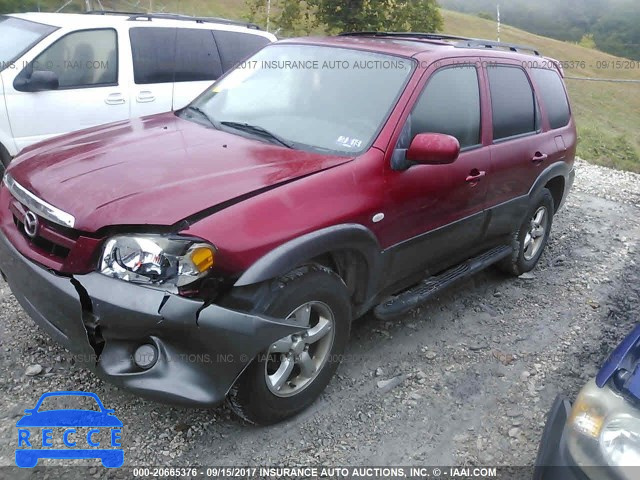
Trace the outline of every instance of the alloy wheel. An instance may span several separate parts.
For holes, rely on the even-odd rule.
[[[332,311],[325,303],[313,301],[304,304],[297,308],[287,316],[286,320],[297,323],[307,329],[300,333],[287,336],[275,342],[269,347],[267,360],[265,364],[265,379],[270,392],[279,397],[289,397],[297,394],[310,385],[317,376],[328,359],[334,342],[335,319]]]

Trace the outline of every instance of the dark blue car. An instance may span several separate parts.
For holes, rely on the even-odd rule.
[[[640,476],[640,326],[637,326],[612,353],[595,378],[585,385],[572,405],[566,397],[558,397],[550,411],[539,450],[533,480],[637,480]]]
[[[106,409],[96,394],[92,393],[72,391],[62,391],[43,394],[33,409],[25,409],[25,415],[17,422],[18,432],[18,448],[15,453],[16,466],[29,468],[34,467],[40,459],[86,459],[99,458],[106,468],[116,468],[122,466],[124,458],[120,442],[122,423],[114,414],[114,410]],[[43,401],[54,397],[91,397],[99,407],[99,411],[84,409],[57,409],[40,411]],[[62,449],[55,449],[52,442],[53,428],[64,429],[62,439],[66,448]],[[109,448],[105,448],[95,437],[104,429],[110,430]],[[76,431],[76,427],[89,428],[87,434],[82,436]],[[30,428],[42,428],[42,437],[31,436],[35,432]]]

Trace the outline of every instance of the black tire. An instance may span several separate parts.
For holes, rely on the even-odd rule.
[[[247,368],[231,389],[227,397],[227,403],[235,414],[252,424],[270,425],[295,415],[310,406],[325,389],[338,367],[349,338],[351,319],[351,304],[347,288],[342,280],[330,270],[314,266],[303,266],[276,280],[267,305],[260,306],[259,310],[274,317],[283,319],[300,307],[310,302],[319,302],[330,309],[333,316],[333,340],[324,363],[309,383],[297,393],[284,397],[275,395],[267,383],[267,362],[273,361],[273,355],[269,356],[267,351],[261,353]]]
[[[499,263],[498,266],[501,270],[511,275],[519,276],[534,269],[538,262],[547,244],[553,221],[553,217],[555,210],[553,197],[549,190],[545,188],[536,196],[531,208],[527,212],[522,223],[518,231],[514,232],[512,239],[514,251],[512,255]],[[525,251],[525,243],[527,240],[527,234],[530,234],[532,229],[532,221],[537,212],[541,209],[545,209],[544,234],[540,237],[540,243],[533,256],[527,255]]]

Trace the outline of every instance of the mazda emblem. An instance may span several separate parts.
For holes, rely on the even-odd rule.
[[[24,218],[24,230],[27,236],[32,239],[36,237],[38,233],[39,227],[40,226],[38,217],[31,211],[27,211]]]

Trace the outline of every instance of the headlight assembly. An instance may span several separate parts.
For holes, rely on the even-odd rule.
[[[627,414],[620,414],[610,419],[603,427],[600,437],[600,446],[605,457],[610,465],[627,466],[640,466],[640,419]]]
[[[599,467],[608,466],[608,469],[595,469],[598,478],[627,479],[637,479],[637,469],[640,465],[640,410],[621,395],[608,386],[600,389],[592,379],[580,392],[574,404],[566,429],[569,450],[576,463],[582,467]]]
[[[133,283],[154,286],[173,292],[206,276],[214,265],[215,261],[215,248],[211,245],[187,238],[173,236],[151,235],[121,235],[110,238],[105,244],[99,268],[101,273],[108,276]]]

